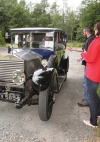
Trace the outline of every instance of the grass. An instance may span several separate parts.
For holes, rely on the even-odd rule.
[[[0,55],[0,58],[3,58],[4,56],[5,55]]]
[[[8,48],[8,44],[4,44],[6,45],[0,45],[0,47],[6,48],[7,46]]]
[[[71,41],[73,42],[68,41],[67,43],[67,47],[70,47],[81,48],[83,47],[83,43],[75,41]]]
[[[94,141],[96,142],[100,142],[100,119],[98,119],[98,128],[94,129]]]

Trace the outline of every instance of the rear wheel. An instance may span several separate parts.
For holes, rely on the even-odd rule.
[[[39,116],[42,121],[46,121],[50,119],[52,113],[53,103],[54,92],[53,89],[53,78],[48,88],[44,91],[40,92],[39,97],[39,102],[38,106]]]

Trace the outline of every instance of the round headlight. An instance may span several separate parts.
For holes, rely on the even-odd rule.
[[[24,83],[25,81],[25,75],[21,70],[17,70],[13,72],[12,75],[12,79],[15,84],[20,85]]]
[[[44,58],[41,62],[41,64],[44,66],[42,67],[46,67],[48,63],[49,62],[45,59]]]

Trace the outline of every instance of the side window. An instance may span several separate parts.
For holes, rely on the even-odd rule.
[[[64,44],[63,43],[63,33],[60,33],[60,43]]]
[[[55,32],[54,37],[54,42],[58,42],[57,36],[57,32]]]
[[[61,32],[60,37],[60,41],[65,47],[66,45],[67,39],[67,35],[65,33]]]
[[[55,38],[54,36],[55,40],[54,38],[55,42],[55,50],[60,50],[65,49],[65,45],[63,43],[63,36],[62,32],[59,31],[55,33]]]
[[[67,41],[67,36],[68,35],[64,34],[63,42],[66,47]]]
[[[55,32],[55,37],[54,41],[57,43],[60,43],[60,32]]]
[[[64,35],[63,32],[58,32],[58,43],[63,44]]]

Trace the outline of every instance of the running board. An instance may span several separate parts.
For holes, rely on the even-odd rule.
[[[57,87],[55,90],[54,88],[54,93],[59,93],[59,91],[61,88],[63,84],[66,79],[66,75],[62,75],[64,76],[58,76],[58,90]]]

